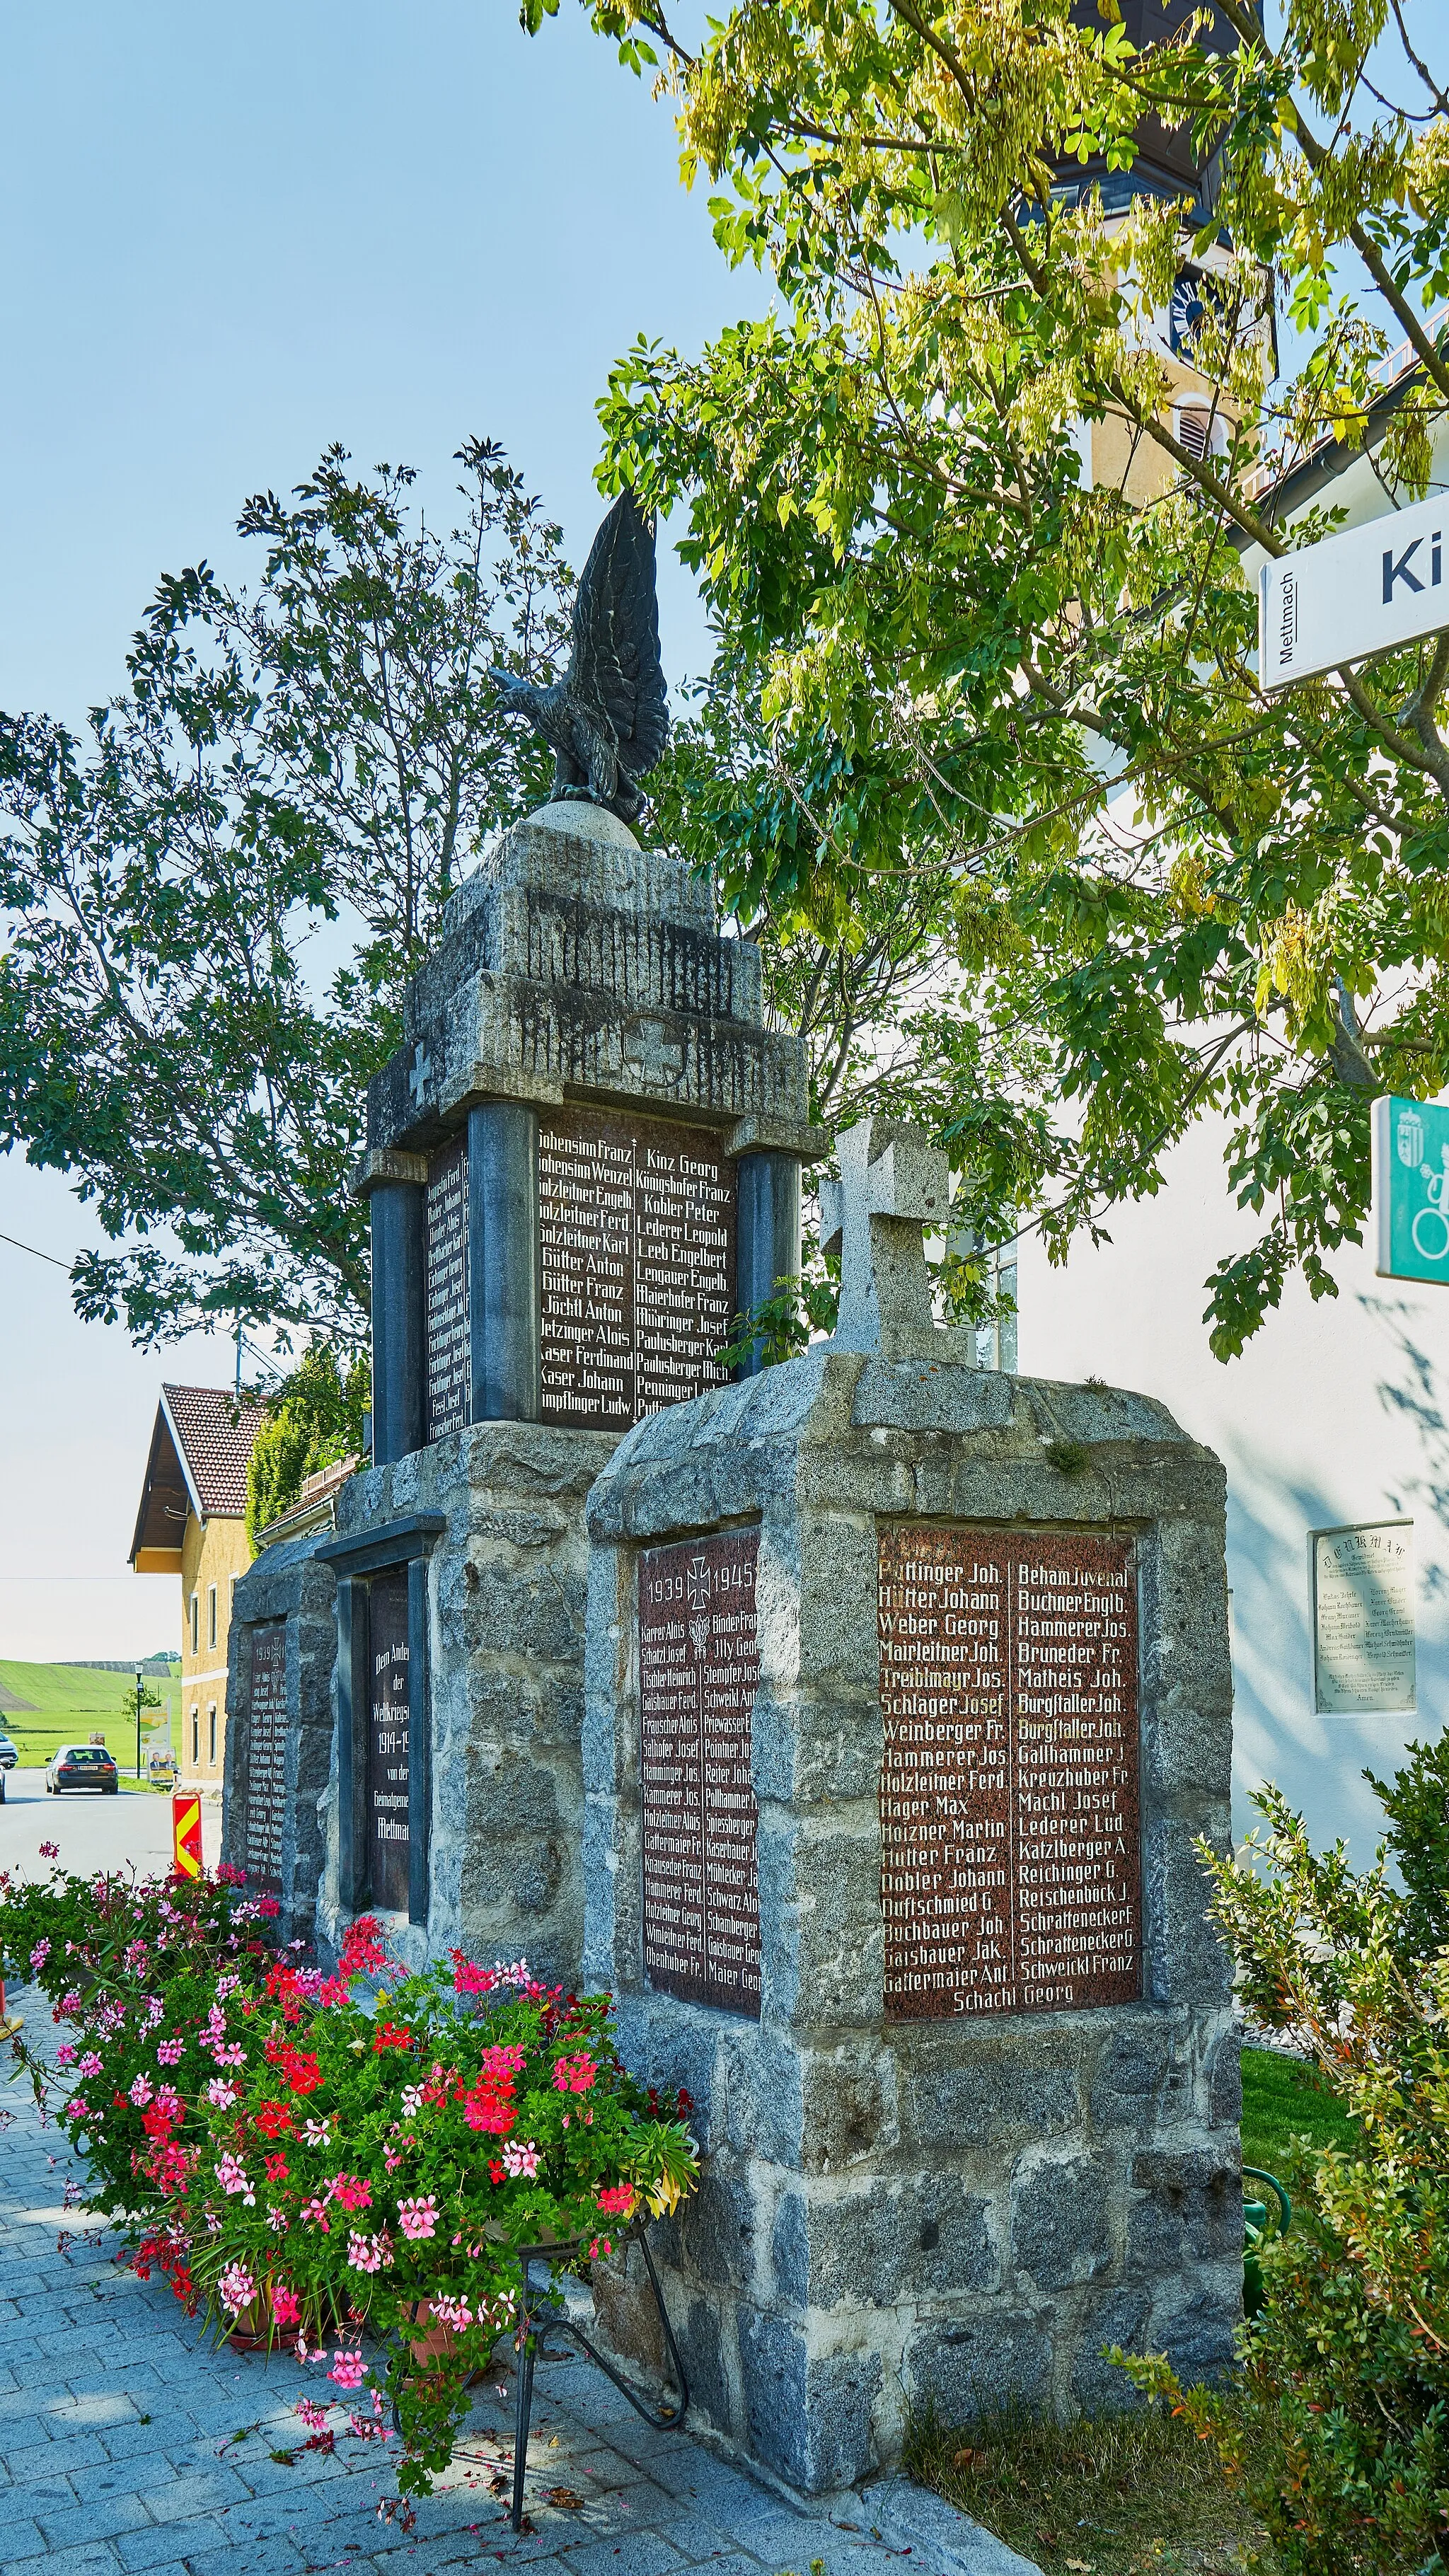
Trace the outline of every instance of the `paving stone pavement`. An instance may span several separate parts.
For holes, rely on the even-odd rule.
[[[804,2514],[682,2433],[653,2433],[582,2357],[543,2358],[538,2367],[527,2504],[532,2531],[514,2537],[497,2490],[511,2485],[513,2383],[508,2375],[477,2395],[453,2465],[406,2531],[378,2509],[396,2491],[376,2448],[348,2441],[334,2454],[305,2451],[296,2397],[336,2394],[294,2362],[216,2350],[182,2314],[162,2280],[143,2283],[117,2263],[115,2237],[80,2233],[63,2197],[68,2174],[84,2183],[59,2132],[41,2124],[27,2088],[0,2086],[9,2123],[0,2134],[0,2566],[11,2576],[260,2576],[343,2569],[382,2575],[549,2560],[562,2576],[778,2576],[823,2562],[827,2576],[1035,2575],[970,2521],[893,2480],[824,2514]],[[49,2020],[43,1997],[12,1995],[33,2034]]]

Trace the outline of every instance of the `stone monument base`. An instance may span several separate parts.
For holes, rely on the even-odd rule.
[[[1016,2403],[1062,2416],[1135,2402],[1104,2346],[1167,2350],[1189,2380],[1228,2364],[1242,2296],[1238,2061],[1226,1956],[1209,1925],[1194,1836],[1227,1841],[1231,1703],[1220,1464],[1147,1398],[976,1372],[952,1362],[821,1350],[637,1427],[592,1490],[586,1742],[586,1981],[616,1993],[624,2059],[650,2084],[687,2088],[706,2165],[698,2193],[652,2237],[701,2422],[803,2498],[845,2487],[898,2458],[909,2410],[930,2403],[954,2423]],[[604,2275],[599,2304],[621,2349],[637,2345],[642,2312],[626,2281]]]

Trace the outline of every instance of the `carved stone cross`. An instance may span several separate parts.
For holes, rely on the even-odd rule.
[[[821,1241],[823,1250],[841,1249],[842,1283],[838,1323],[829,1348],[894,1358],[932,1357],[972,1364],[975,1336],[968,1330],[938,1328],[933,1324],[930,1281],[922,1243],[925,1230],[945,1232],[949,1217],[948,1159],[910,1124],[871,1117],[842,1132],[836,1140],[842,1176],[838,1182],[824,1181],[821,1190]]]
[[[623,1040],[623,1054],[626,1062],[639,1067],[646,1082],[654,1083],[664,1079],[677,1080],[683,1068],[684,1058],[682,1046],[666,1041],[664,1023],[656,1020],[644,1020],[636,1028],[626,1031]]]
[[[423,1095],[432,1070],[432,1061],[421,1041],[416,1044],[414,1066],[408,1077],[408,1086],[418,1106],[422,1105]]]

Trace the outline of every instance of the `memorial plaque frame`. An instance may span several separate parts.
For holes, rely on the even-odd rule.
[[[286,1686],[287,1622],[283,1619],[255,1623],[247,1629],[248,1673],[248,1712],[244,1863],[250,1884],[279,1895],[283,1886],[283,1837],[287,1789],[288,1716]]]
[[[757,1847],[758,1813],[752,1777],[752,1714],[759,1673],[755,1594],[760,1532],[752,1527],[647,1551],[639,1557],[637,1603],[642,1831],[641,1930],[644,1980],[655,1990],[759,2020],[762,1983]]]
[[[711,1355],[728,1341],[735,1313],[739,1177],[717,1130],[631,1111],[572,1104],[540,1113],[538,1136],[540,1418],[552,1426],[624,1432],[642,1418],[727,1382],[729,1374]],[[693,1238],[709,1262],[688,1273],[677,1256]],[[583,1195],[592,1178],[593,1204]]]
[[[318,1560],[332,1564],[337,1576],[337,1725],[339,1772],[339,1896],[344,1911],[357,1913],[377,1904],[371,1885],[368,1789],[368,1751],[372,1703],[370,1591],[373,1580],[406,1572],[407,1666],[408,1863],[406,1905],[409,1922],[427,1924],[430,1900],[430,1844],[432,1797],[429,1709],[429,1555],[447,1523],[440,1512],[404,1516],[366,1532],[332,1539],[317,1550]]]
[[[890,1523],[878,1528],[880,1690],[885,1749],[880,1788],[886,2020],[1091,2008],[1140,2000],[1143,1990],[1143,1874],[1141,1845],[1139,1617],[1135,1542],[1129,1535],[1055,1528],[1031,1533],[970,1524]]]

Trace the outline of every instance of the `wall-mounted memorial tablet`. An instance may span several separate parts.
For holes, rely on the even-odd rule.
[[[717,1135],[705,1128],[611,1112],[572,1110],[544,1115],[539,1130],[541,1409],[544,1421],[572,1427],[625,1430],[647,1415],[724,1382],[727,1374],[716,1355],[729,1338],[734,1309],[736,1205],[735,1174]]]
[[[886,2011],[892,2019],[1056,2009],[1130,2001],[1141,1994],[1142,1878],[1139,1838],[1137,1595],[1132,1541],[1099,1533],[1010,1534],[994,1529],[915,1524],[882,1529],[879,1544],[879,1616],[884,1757],[880,1790]]]
[[[426,1436],[429,1442],[463,1427],[469,1419],[471,1384],[469,1307],[468,1180],[468,1147],[466,1130],[429,1160],[426,1193]]]
[[[759,1672],[755,1600],[759,1531],[751,1529],[647,1551],[638,1565],[638,1624],[643,1840],[643,1942],[645,1979],[657,1991],[759,2018],[761,1984],[756,1802],[752,1779],[751,1719]]]
[[[273,1620],[250,1627],[246,1643],[249,1662],[249,1714],[245,1792],[244,1865],[252,1885],[277,1893],[282,1887],[287,1738],[286,1656],[286,1621]]]
[[[368,1588],[367,1619],[369,1694],[366,1763],[367,1871],[372,1902],[388,1910],[407,1911],[409,1891],[409,1658],[408,1573],[404,1566],[375,1575]]]

